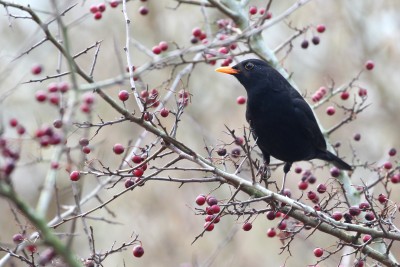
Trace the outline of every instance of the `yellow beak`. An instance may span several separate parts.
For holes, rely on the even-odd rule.
[[[234,69],[231,67],[222,67],[218,68],[214,71],[228,74],[235,74],[239,73],[239,71],[235,69]]]

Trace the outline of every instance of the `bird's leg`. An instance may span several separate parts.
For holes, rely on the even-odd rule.
[[[260,184],[263,180],[267,186],[267,182],[271,175],[270,169],[267,162],[265,161],[259,168],[256,176],[260,175]]]
[[[281,189],[279,193],[282,194],[283,194],[283,192],[285,188],[286,178],[287,174],[290,170],[292,165],[292,162],[286,162],[284,165],[283,171],[284,169],[284,174],[283,181]]]

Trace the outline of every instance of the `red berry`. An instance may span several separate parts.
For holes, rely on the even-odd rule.
[[[349,209],[349,214],[352,216],[358,216],[361,212],[360,208],[357,206],[351,206]]]
[[[35,97],[38,102],[44,102],[47,98],[47,96],[46,92],[42,90],[38,90],[35,94]]]
[[[330,173],[332,177],[339,177],[339,176],[341,172],[337,167],[333,167],[330,169]]]
[[[397,152],[398,151],[394,148],[391,148],[388,153],[390,157],[391,156],[395,156]]]
[[[361,135],[358,133],[356,133],[353,138],[354,138],[355,141],[359,141],[361,139]]]
[[[273,228],[271,228],[267,230],[267,236],[270,237],[271,237],[271,238],[276,236],[276,230]]]
[[[321,24],[319,26],[318,24],[316,28],[317,32],[321,33],[325,32],[326,28],[325,25]]]
[[[378,201],[382,204],[386,203],[388,199],[387,198],[384,194],[379,194],[378,197]]]
[[[160,115],[163,117],[168,117],[169,113],[169,110],[165,108],[163,108],[162,110],[161,108]]]
[[[341,212],[337,211],[333,212],[333,213],[331,217],[336,221],[340,221],[343,217],[343,214]]]
[[[142,15],[147,15],[149,13],[149,9],[147,7],[141,6],[139,9],[139,13]]]
[[[93,93],[89,92],[87,93],[85,93],[82,98],[83,98],[83,100],[86,104],[91,105],[93,104],[95,99],[95,95]]]
[[[323,250],[320,248],[315,248],[313,252],[316,257],[321,257],[323,254]]]
[[[365,68],[368,70],[372,70],[374,67],[374,62],[372,60],[368,60],[365,64]]]
[[[310,190],[307,194],[308,199],[312,200],[316,198],[317,196],[315,192],[311,191]]]
[[[36,64],[38,65],[34,65],[31,70],[32,74],[37,75],[41,73],[43,69],[42,65]]]
[[[355,260],[354,266],[357,267],[364,267],[364,265],[365,261],[361,259],[356,259],[358,260]]]
[[[136,177],[142,177],[144,173],[144,172],[142,168],[138,168],[134,170],[133,171],[133,175]]]
[[[286,229],[287,225],[287,224],[286,220],[282,220],[278,225],[278,229],[282,230],[282,231]]]
[[[342,100],[347,100],[348,99],[350,95],[347,91],[343,91],[340,96]]]
[[[151,113],[147,112],[145,112],[143,116],[143,119],[146,121],[151,121],[153,119],[153,115]]]
[[[157,55],[161,53],[162,51],[160,47],[159,46],[155,46],[152,48],[152,52]]]
[[[242,96],[239,96],[236,101],[237,101],[237,104],[242,105],[246,103],[246,97]]]
[[[265,8],[260,8],[258,11],[260,15],[263,15],[265,12]]]
[[[383,166],[384,166],[385,169],[389,170],[393,167],[391,162],[385,162]]]
[[[26,247],[29,252],[34,253],[37,251],[37,246],[34,244],[30,244],[26,246]]]
[[[140,156],[136,155],[134,155],[131,160],[135,163],[138,164],[142,162],[143,160],[144,159]]]
[[[239,146],[244,144],[244,139],[241,137],[236,137],[234,141],[235,144]]]
[[[206,201],[206,199],[205,195],[200,195],[198,196],[197,196],[196,200],[196,204],[200,206],[204,205]]]
[[[206,199],[208,205],[210,206],[217,205],[218,203],[218,201],[215,197],[211,196],[207,196]]]
[[[89,154],[91,151],[90,147],[86,146],[82,147],[82,152],[85,154]]]
[[[51,168],[54,169],[58,169],[59,167],[59,163],[57,162],[51,162]]]
[[[257,7],[253,6],[252,5],[249,9],[249,11],[250,15],[254,15],[257,14]]]
[[[129,99],[129,95],[128,91],[124,90],[123,90],[119,92],[118,96],[121,101],[127,101]]]
[[[326,113],[330,116],[334,115],[335,113],[335,108],[332,106],[330,106],[326,109]]]
[[[73,181],[78,181],[80,179],[80,175],[79,171],[72,171],[70,174],[70,180]]]
[[[90,12],[94,14],[98,12],[99,10],[98,11],[98,6],[94,5],[93,4],[90,8]]]
[[[267,219],[270,220],[274,220],[276,217],[276,215],[274,211],[268,211],[266,215]]]
[[[368,221],[373,221],[375,218],[375,216],[373,212],[369,212],[365,214],[365,219]]]
[[[86,138],[82,138],[79,140],[79,144],[82,146],[87,146],[89,144],[89,140]]]
[[[115,8],[119,5],[119,1],[118,0],[114,0],[110,2],[110,6],[113,8]]]
[[[14,240],[12,241],[16,244],[19,244],[24,241],[25,237],[21,234],[15,234],[12,239]]]
[[[361,88],[359,88],[358,95],[361,97],[366,97],[367,95],[367,89]]]
[[[25,127],[21,125],[18,125],[17,128],[17,132],[19,135],[23,135],[26,131]]]
[[[213,214],[216,214],[220,212],[220,206],[218,205],[213,205],[209,208],[212,210]]]
[[[192,35],[195,37],[200,37],[202,33],[201,29],[199,28],[194,28],[192,31]]]
[[[272,13],[269,11],[268,11],[265,17],[266,20],[267,18],[267,20],[272,18]]]
[[[309,45],[309,44],[308,40],[303,40],[301,44],[301,46],[303,49],[307,49]]]
[[[296,172],[294,173],[300,174],[302,172],[302,168],[298,166],[297,166],[294,171]]]
[[[47,88],[48,92],[53,93],[58,91],[59,89],[59,88],[57,83],[50,83]]]
[[[313,36],[312,38],[312,42],[314,45],[318,45],[320,42],[320,38],[317,36]]]
[[[98,6],[98,10],[101,12],[104,12],[106,9],[106,5],[104,3],[100,3]]]
[[[11,120],[10,118],[9,125],[14,128],[15,127],[18,125],[18,120],[14,118],[12,118]]]
[[[159,48],[163,51],[169,50],[168,49],[168,43],[164,41],[161,41],[158,46],[159,46]]]
[[[247,222],[243,224],[242,229],[245,231],[250,231],[252,228],[252,224],[249,222]]]
[[[135,246],[133,249],[133,255],[136,257],[142,257],[144,253],[144,250],[142,246],[138,245],[139,246]]]
[[[363,211],[370,209],[370,204],[367,202],[362,202],[359,204],[359,208]]]
[[[125,181],[124,185],[126,189],[127,188],[128,188],[134,185],[135,183],[133,179],[129,178]]]
[[[100,20],[102,18],[102,14],[99,10],[99,12],[96,12],[94,15],[94,19],[96,20]]]
[[[60,82],[58,85],[58,87],[61,93],[65,93],[69,90],[69,86],[70,87],[68,82]]]
[[[362,241],[365,243],[371,240],[372,236],[368,234],[367,234],[363,236]]]
[[[117,144],[119,143],[115,144],[113,147],[113,150],[115,154],[121,154],[123,153],[125,149],[123,145],[121,144]]]
[[[208,222],[207,221],[204,225],[204,227],[206,230],[207,231],[212,231],[214,228],[214,223]]]
[[[226,47],[222,47],[218,49],[218,52],[222,54],[228,54],[229,53],[229,49]]]
[[[149,92],[146,90],[142,91],[140,93],[141,98],[145,99],[146,98],[149,96]]]
[[[301,190],[306,190],[308,187],[308,182],[304,181],[300,181],[298,185],[298,188]]]
[[[320,193],[325,193],[327,189],[326,185],[324,184],[319,184],[317,187],[317,192]]]
[[[390,178],[390,179],[392,183],[396,184],[400,182],[400,174],[396,174],[394,175]]]
[[[90,105],[89,105],[85,103],[84,103],[80,106],[80,110],[84,113],[89,113],[91,112],[91,108]]]

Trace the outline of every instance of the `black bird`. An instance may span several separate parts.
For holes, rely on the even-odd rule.
[[[279,72],[269,65],[268,63],[258,59],[250,59],[241,62],[232,67],[222,67],[215,70],[219,72],[230,74],[236,77],[246,90],[248,98],[247,102],[246,117],[256,139],[257,144],[262,152],[267,165],[270,161],[270,156],[285,162],[284,169],[285,176],[289,172],[293,162],[314,159],[320,159],[331,163],[340,169],[347,170],[352,170],[351,166],[332,153],[328,151],[324,137],[320,130],[311,108],[304,99]]]

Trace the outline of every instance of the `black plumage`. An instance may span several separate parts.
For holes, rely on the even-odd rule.
[[[284,172],[288,172],[293,162],[314,159],[320,159],[331,163],[340,169],[351,170],[351,166],[332,153],[328,151],[324,137],[320,130],[311,108],[304,99],[277,70],[272,67],[266,62],[256,59],[250,59],[241,62],[232,67],[226,67],[218,68],[216,71],[233,75],[237,78],[247,91],[248,100],[247,101],[246,118],[249,123],[257,142],[267,164],[270,162],[270,156],[285,162]]]

